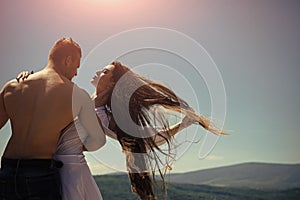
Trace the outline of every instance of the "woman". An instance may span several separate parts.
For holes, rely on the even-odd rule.
[[[223,134],[222,131],[210,127],[210,121],[202,116],[197,115],[191,107],[182,99],[175,95],[173,91],[156,82],[136,74],[127,67],[118,62],[114,62],[96,73],[91,82],[96,87],[96,91],[92,98],[95,103],[95,110],[101,121],[107,135],[119,141],[126,158],[126,163],[132,190],[143,200],[149,200],[156,199],[155,184],[154,174],[157,169],[162,179],[162,189],[163,193],[162,198],[165,199],[166,191],[164,177],[167,170],[170,169],[170,163],[173,157],[170,150],[173,136],[183,129],[193,124],[198,124],[215,134]],[[84,131],[77,119],[74,122],[64,129],[57,147],[56,158],[63,161],[64,165],[61,171],[62,182],[63,186],[63,199],[91,199],[95,200],[102,199],[100,192],[86,163],[83,153],[85,149],[81,142],[84,138]],[[169,111],[185,115],[181,122],[171,126],[171,122],[167,115]],[[161,159],[160,155],[164,155],[168,161],[165,164]],[[16,79],[29,76],[29,73],[24,73]],[[165,150],[160,148],[161,144],[166,144],[168,148]]]
[[[107,134],[113,138],[118,140],[125,154],[127,168],[133,192],[137,193],[140,198],[144,200],[157,199],[154,190],[155,183],[153,179],[157,169],[162,179],[163,198],[165,198],[166,191],[164,177],[166,170],[170,167],[168,161],[166,164],[162,162],[159,154],[165,155],[169,161],[172,157],[170,150],[172,138],[177,132],[195,123],[215,134],[223,134],[223,131],[212,128],[209,120],[196,114],[192,108],[182,99],[177,96],[173,91],[154,81],[138,75],[119,62],[112,63],[96,73],[91,82],[96,88],[96,92],[93,98],[95,102],[96,112],[101,120],[104,127],[108,128]],[[186,116],[182,122],[170,127],[170,119],[165,116],[168,111],[181,113]],[[168,147],[168,151],[163,151],[159,146],[166,143]],[[166,168],[159,169],[163,164]],[[151,172],[153,176],[150,176]]]

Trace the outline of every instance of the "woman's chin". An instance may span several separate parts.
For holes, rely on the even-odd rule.
[[[97,81],[96,81],[93,79],[91,79],[90,82],[95,88],[97,85]]]

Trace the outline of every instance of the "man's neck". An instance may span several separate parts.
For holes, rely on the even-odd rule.
[[[57,65],[50,61],[49,61],[47,65],[44,69],[45,70],[50,70],[54,71],[60,75],[66,77],[65,71],[63,70],[61,66]]]

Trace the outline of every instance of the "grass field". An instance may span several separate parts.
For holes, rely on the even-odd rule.
[[[167,200],[196,200],[201,199],[206,200],[258,200],[256,199],[265,200],[300,200],[300,188],[281,191],[271,190],[259,190],[247,189],[216,187],[201,185],[177,184],[169,183],[168,185]],[[104,200],[138,200],[137,196],[131,192],[130,185],[127,175],[103,175],[101,176],[96,176],[94,177],[100,189],[103,196]]]

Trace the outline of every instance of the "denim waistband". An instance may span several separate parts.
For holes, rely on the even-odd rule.
[[[60,161],[52,159],[14,159],[6,158],[2,157],[1,162],[1,168],[9,167],[10,168],[31,168],[35,167],[40,168],[61,168],[63,165],[64,164]]]

